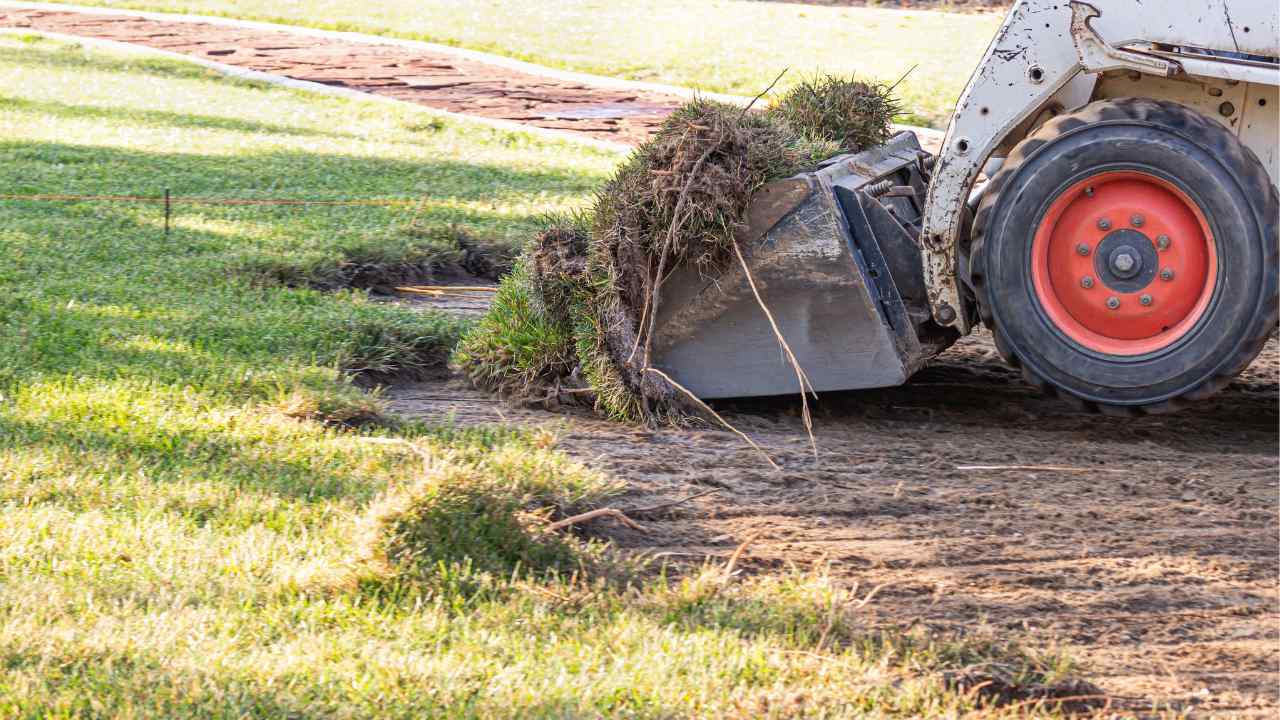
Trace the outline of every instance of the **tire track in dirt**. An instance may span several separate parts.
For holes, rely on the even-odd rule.
[[[1178,415],[1123,419],[1079,413],[1063,402],[1041,396],[1002,364],[985,334],[966,338],[902,388],[822,395],[815,414],[820,454],[811,456],[794,397],[721,404],[728,418],[768,448],[784,469],[771,473],[756,453],[725,431],[639,428],[602,421],[571,407],[548,411],[499,404],[456,379],[396,387],[388,394],[394,411],[463,424],[506,422],[558,425],[564,450],[627,481],[630,489],[616,507],[649,507],[709,490],[717,491],[643,518],[644,534],[597,522],[588,531],[610,537],[622,548],[689,565],[727,558],[742,541],[755,537],[742,563],[752,573],[825,562],[842,581],[867,589],[884,586],[866,609],[868,626],[964,631],[986,627],[1042,647],[1062,646],[1083,663],[1082,674],[1137,709],[1161,701],[1206,714],[1272,717],[1279,706],[1275,679],[1280,660],[1277,491],[1280,409],[1280,346],[1274,339],[1251,368],[1221,394]],[[1078,471],[968,470],[966,466],[1067,466]]]

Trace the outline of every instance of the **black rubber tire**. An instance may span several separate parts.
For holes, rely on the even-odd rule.
[[[1280,196],[1259,159],[1221,124],[1177,103],[1134,98],[1097,101],[1074,113],[1055,118],[1018,144],[993,178],[976,214],[970,244],[963,249],[959,264],[1002,356],[1034,386],[1081,401],[1089,409],[1115,414],[1164,413],[1212,395],[1248,366],[1262,349],[1280,317],[1280,295],[1277,290],[1280,261]],[[1029,254],[1034,231],[1053,199],[1074,183],[1096,173],[1133,168],[1160,176],[1177,186],[1200,207],[1216,240],[1219,272],[1216,294],[1198,324],[1178,343],[1148,355],[1128,357],[1101,354],[1081,347],[1055,328],[1041,308],[1032,285]]]

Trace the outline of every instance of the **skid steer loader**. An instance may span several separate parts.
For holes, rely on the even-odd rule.
[[[691,270],[668,280],[654,350],[655,364],[703,399],[795,393],[798,374],[778,348],[781,333],[816,391],[897,386],[979,322],[991,330],[1000,353],[1034,384],[1103,412],[1165,412],[1215,393],[1252,361],[1277,325],[1280,95],[1280,8],[1274,0],[1090,0],[1020,0],[1014,4],[960,99],[938,157],[925,153],[909,131],[863,153],[832,158],[814,171],[767,185],[754,196],[741,241],[752,276],[732,269],[710,281]],[[760,310],[750,285],[752,278],[773,312],[779,334]]]

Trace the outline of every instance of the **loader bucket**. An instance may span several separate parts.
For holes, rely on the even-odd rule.
[[[930,156],[921,149],[914,134],[903,131],[886,144],[861,153],[834,157],[815,170],[767,185],[753,196],[745,229],[739,236],[750,279],[735,258],[724,272],[708,279],[692,267],[680,269],[665,284],[654,337],[653,364],[703,399],[793,394],[799,390],[798,378],[752,288],[751,280],[816,391],[898,386],[958,338],[958,333],[933,322],[925,294],[918,239],[918,223],[927,189]]]

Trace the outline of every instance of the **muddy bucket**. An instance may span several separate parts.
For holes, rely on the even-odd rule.
[[[912,133],[902,132],[884,145],[862,153],[834,157],[815,170],[764,186],[752,199],[746,228],[739,236],[750,278],[735,257],[724,272],[707,278],[693,268],[681,268],[666,282],[654,338],[653,364],[703,399],[795,394],[800,383],[761,304],[762,300],[816,392],[898,386],[959,337],[957,332],[933,322],[926,299],[918,240],[918,224],[927,189],[930,158]]]

